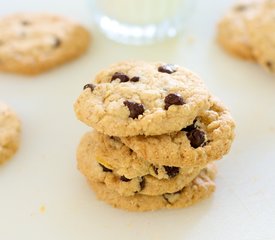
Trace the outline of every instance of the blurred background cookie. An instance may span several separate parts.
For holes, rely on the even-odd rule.
[[[266,69],[271,72],[275,73],[275,35],[274,31],[275,27],[275,1],[267,1],[266,3],[257,16],[249,22],[248,26],[250,35],[251,43],[253,49],[253,53],[256,58],[258,63]]]
[[[0,164],[11,158],[16,152],[18,148],[20,140],[21,123],[16,114],[5,104],[1,102],[0,103]]]
[[[228,11],[218,24],[218,28],[217,39],[219,43],[225,50],[234,55],[240,58],[248,60],[255,60],[251,44],[251,42],[247,26],[247,21],[254,18],[256,16],[264,1],[262,0],[240,0],[231,8]]]
[[[83,27],[77,23],[63,17],[50,14],[43,14],[19,13],[3,17],[0,21],[0,71],[31,75],[40,73],[55,67],[78,57],[85,52],[89,45],[90,39],[88,31]]]

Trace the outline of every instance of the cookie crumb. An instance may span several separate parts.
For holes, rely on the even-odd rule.
[[[45,213],[46,209],[47,208],[43,205],[41,205],[39,209],[39,211],[41,214]]]

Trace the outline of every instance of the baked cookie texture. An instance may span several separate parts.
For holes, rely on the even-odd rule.
[[[19,119],[15,113],[5,104],[1,102],[0,103],[0,164],[1,164],[10,159],[16,152],[19,146],[20,140],[21,127],[21,123]]]
[[[99,199],[108,203],[114,207],[122,209],[129,211],[137,211],[141,212],[146,211],[151,211],[161,209],[167,209],[182,208],[187,207],[209,197],[215,190],[215,185],[214,180],[216,173],[215,165],[209,165],[206,169],[202,170],[200,174],[189,184],[179,191],[173,193],[169,193],[156,196],[150,196],[139,194],[132,196],[125,197],[107,188],[105,184],[101,182],[89,181],[92,188],[95,191],[98,198]]]
[[[243,59],[250,60],[256,60],[254,55],[252,46],[251,39],[247,26],[248,22],[256,16],[260,10],[263,4],[264,0],[240,0],[230,9],[228,11],[225,15],[221,20],[218,25],[217,39],[220,45],[231,54]]]
[[[177,65],[162,63],[148,63],[140,61],[131,61],[115,64],[97,74],[94,81],[84,86],[83,91],[74,105],[75,112],[78,118],[86,124],[96,129],[83,135],[77,150],[77,164],[80,171],[86,178],[100,199],[116,207],[131,211],[146,211],[164,208],[176,208],[185,207],[209,196],[215,189],[214,179],[216,174],[216,169],[214,161],[221,159],[230,149],[234,136],[235,124],[227,108],[207,90],[202,81],[193,73]]]
[[[138,157],[145,159],[154,164],[169,165],[180,167],[185,167],[204,166],[209,162],[216,160],[218,160],[228,153],[234,138],[235,123],[226,107],[217,99],[212,99],[210,108],[203,113],[197,116],[192,124],[178,132],[156,136],[138,136],[121,138],[122,142],[136,153]]]
[[[189,172],[185,171],[181,172],[178,168],[168,167],[167,172],[165,172],[168,177],[167,178],[159,179],[156,177],[149,174],[136,176],[130,179],[127,174],[123,175],[118,174],[119,171],[116,171],[111,168],[104,161],[104,165],[96,160],[96,151],[97,147],[93,140],[97,138],[91,139],[92,133],[89,133],[84,135],[79,145],[77,153],[78,169],[91,181],[96,181],[105,183],[106,187],[112,189],[118,193],[123,196],[129,196],[134,195],[137,193],[147,195],[158,195],[166,193],[172,193],[178,191],[193,180],[199,173],[203,167],[196,167],[190,168]],[[120,160],[123,161],[123,158]]]
[[[158,135],[178,131],[192,123],[196,116],[209,108],[210,104],[210,95],[202,81],[194,74],[188,70],[178,66],[161,63],[149,63],[134,61],[122,62],[113,65],[109,68],[102,71],[96,76],[94,81],[86,87],[77,100],[74,106],[77,118],[102,133],[111,136]]]
[[[60,65],[76,58],[83,54],[88,48],[90,41],[90,35],[86,29],[79,24],[64,17],[43,13],[19,13],[7,16],[0,19],[0,71],[31,75],[38,74]]]
[[[185,166],[181,168],[169,165],[160,165],[157,161],[153,165],[149,160],[142,158],[138,157],[134,151],[120,141],[119,137],[113,138],[95,131],[91,131],[93,132],[86,133],[82,138],[78,148],[78,156],[83,159],[86,158],[89,162],[88,155],[94,159],[100,164],[106,168],[111,170],[118,175],[123,176],[129,179],[147,175],[150,175],[158,179],[169,179],[173,176],[177,174],[189,174],[196,169],[192,165],[191,167]],[[200,167],[203,168],[204,166]]]

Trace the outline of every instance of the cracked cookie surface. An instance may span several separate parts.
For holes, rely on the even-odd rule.
[[[77,100],[74,106],[77,117],[86,124],[93,127],[100,132],[110,136],[158,135],[178,131],[192,123],[196,116],[209,108],[209,98],[210,94],[201,80],[194,74],[188,70],[176,65],[161,63],[150,63],[138,61],[125,61],[113,65],[97,74],[93,82],[85,86],[83,91]]]
[[[77,23],[63,17],[50,14],[28,13],[19,13],[0,18],[0,71],[31,75],[37,74],[76,58],[86,51],[90,41],[90,36],[86,29],[81,26]]]

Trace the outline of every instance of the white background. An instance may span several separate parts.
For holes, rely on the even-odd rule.
[[[83,239],[152,239],[233,240],[268,240],[275,239],[275,184],[274,176],[275,166],[275,77],[267,73],[255,64],[236,59],[226,54],[215,42],[216,23],[232,1],[210,0],[200,0],[184,34],[176,39],[149,46],[137,47],[121,45],[108,40],[98,32],[92,23],[92,15],[87,2],[71,0],[61,1],[49,0],[45,1],[29,0],[0,0],[0,15],[20,10],[29,11],[33,10],[60,13],[75,18],[82,22],[91,30],[93,37],[91,48],[87,54],[79,60],[37,77],[27,77],[5,74],[0,74],[0,98],[16,110],[23,123],[22,143],[19,151],[11,161],[0,167],[0,240],[62,239],[66,240]],[[204,79],[211,91],[222,99],[231,110],[237,123],[236,138],[231,151],[218,165],[217,190],[211,198],[187,209],[144,213],[130,213],[115,209],[97,200],[81,175],[76,169],[75,150],[80,138],[89,128],[75,119],[72,106],[85,83],[89,82],[96,72],[114,62],[126,59],[159,60],[179,64],[194,70]]]

